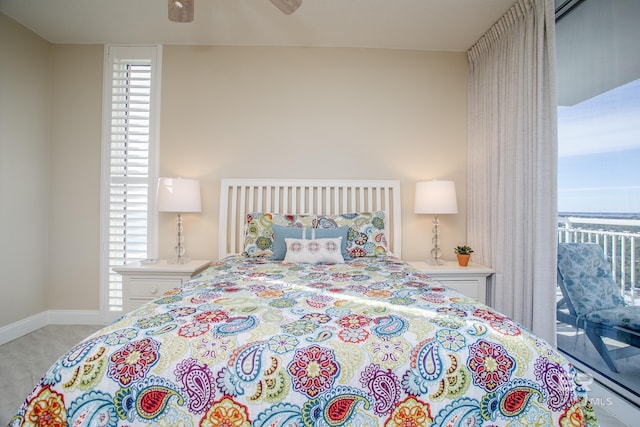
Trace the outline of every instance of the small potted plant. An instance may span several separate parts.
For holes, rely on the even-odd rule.
[[[464,245],[462,246],[458,246],[454,248],[454,252],[456,253],[459,265],[462,266],[467,266],[471,255],[474,251],[473,250],[470,246]]]

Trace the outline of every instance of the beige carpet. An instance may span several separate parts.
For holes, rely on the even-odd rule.
[[[0,426],[5,426],[8,422],[18,411],[25,397],[30,393],[34,386],[54,362],[76,344],[100,328],[98,325],[84,325],[72,326],[67,325],[63,326],[48,326],[0,346]]]

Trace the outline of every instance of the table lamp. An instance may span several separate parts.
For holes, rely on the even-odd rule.
[[[182,213],[201,212],[200,186],[199,181],[191,179],[175,178],[159,178],[157,192],[157,209],[161,212],[173,212],[177,213],[177,218],[176,222],[177,230],[176,258],[169,260],[169,263],[176,263],[181,264],[188,263],[190,260],[184,257],[186,251],[184,245],[183,226]]]
[[[435,245],[431,251],[431,258],[428,262],[435,265],[442,265],[443,263],[440,258],[441,255],[439,245],[439,214],[458,214],[455,185],[454,181],[445,181],[433,180],[417,182],[415,190],[415,202],[414,213],[419,214],[433,214],[433,234],[432,243]]]

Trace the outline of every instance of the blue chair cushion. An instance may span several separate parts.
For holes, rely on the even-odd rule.
[[[598,311],[618,308],[626,306],[620,289],[613,279],[610,266],[600,246],[594,243],[560,243],[558,247],[558,270],[561,275],[570,300],[575,309],[578,316],[585,316]]]
[[[595,323],[599,323],[610,326],[618,326],[640,332],[640,306],[625,306],[627,307],[622,307],[598,311],[585,316],[586,319]]]

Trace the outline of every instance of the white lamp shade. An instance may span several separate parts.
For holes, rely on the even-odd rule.
[[[197,212],[201,212],[200,186],[199,181],[191,179],[175,178],[159,178],[157,192],[157,207],[158,211],[167,212],[176,212],[180,213]]]
[[[430,181],[416,182],[415,201],[414,213],[418,214],[457,214],[458,212],[455,185],[454,181],[445,181],[434,180]]]

